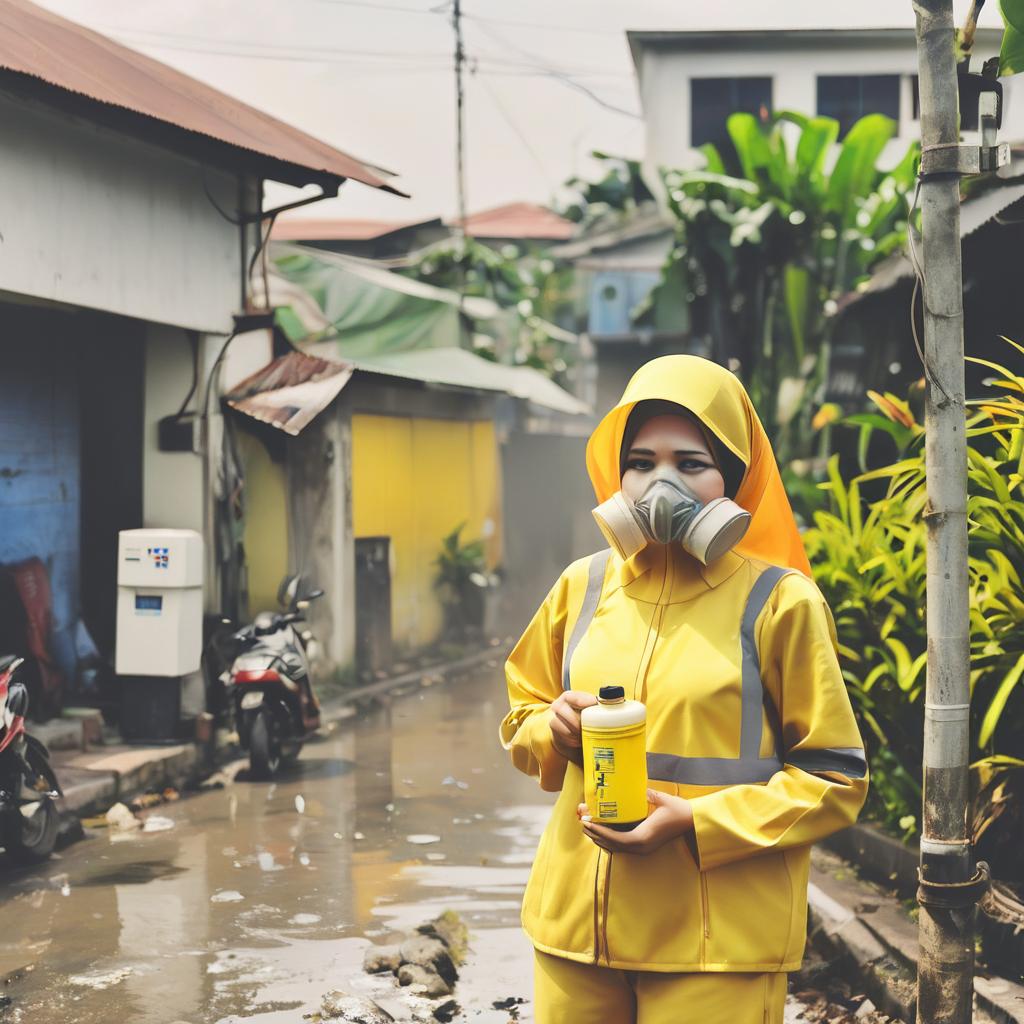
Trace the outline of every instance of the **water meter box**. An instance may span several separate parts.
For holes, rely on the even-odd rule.
[[[115,668],[119,676],[180,677],[199,670],[202,646],[203,595],[203,546],[201,537],[196,531],[168,529],[123,530],[119,535],[117,625]]]

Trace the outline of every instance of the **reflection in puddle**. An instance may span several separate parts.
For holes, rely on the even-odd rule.
[[[420,692],[347,719],[289,774],[270,786],[241,779],[166,808],[175,827],[116,846],[104,834],[67,849],[60,861],[9,883],[0,906],[0,975],[45,961],[45,970],[29,970],[7,988],[24,1019],[107,1024],[111,1018],[145,1024],[187,1019],[192,1024],[295,1024],[331,988],[400,1001],[411,999],[388,978],[362,974],[362,956],[370,942],[388,942],[450,908],[462,913],[471,930],[470,951],[456,995],[466,1018],[482,1024],[509,1018],[490,1009],[493,1000],[530,994],[532,955],[518,925],[520,897],[551,799],[512,769],[494,738],[505,686],[498,673]]]

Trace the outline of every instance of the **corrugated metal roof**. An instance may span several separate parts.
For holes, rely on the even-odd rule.
[[[31,78],[107,106],[127,111],[228,145],[311,174],[264,175],[295,184],[327,178],[350,178],[386,191],[399,192],[385,180],[391,173],[366,164],[307,134],[162,63],[25,0],[0,0],[0,69]]]
[[[590,407],[566,391],[538,370],[523,366],[511,366],[487,360],[465,349],[451,348],[436,348],[389,353],[353,360],[357,370],[405,378],[422,382],[498,392],[570,415],[584,415],[592,413]],[[310,350],[318,350],[320,346],[312,346]]]
[[[318,415],[326,409],[349,381],[355,370],[424,383],[458,387],[471,390],[503,393],[548,409],[571,415],[590,415],[591,409],[535,369],[494,363],[465,350],[452,348],[392,353],[344,362],[297,352],[278,358],[236,386],[225,398],[229,406],[251,417],[296,436]]]
[[[468,215],[465,222],[465,231],[475,238],[509,238],[562,241],[571,237],[576,227],[574,223],[542,206],[525,202],[514,202]]]
[[[225,396],[228,405],[240,412],[296,436],[318,415],[328,407],[352,376],[354,368],[352,364],[323,359],[297,352],[292,352],[275,360],[240,383]]]

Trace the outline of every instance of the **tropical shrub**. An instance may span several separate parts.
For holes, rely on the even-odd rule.
[[[881,258],[905,244],[908,212],[907,193],[913,189],[918,150],[913,144],[895,168],[883,172],[877,163],[896,129],[892,119],[870,114],[854,124],[841,142],[834,164],[829,161],[838,136],[838,121],[783,111],[772,116],[767,127],[751,114],[735,113],[726,122],[741,172],[730,176],[723,156],[712,146],[702,147],[707,166],[699,171],[670,171],[665,174],[668,208],[675,221],[677,240],[649,306],[665,288],[686,298],[694,335],[706,338],[711,357],[738,370],[763,418],[782,464],[827,450],[828,431],[816,440],[810,421],[823,400],[828,371],[830,336],[838,300],[855,287]]]
[[[835,615],[847,683],[868,747],[874,782],[869,813],[912,833],[919,812],[926,649],[925,606],[925,479],[923,432],[909,405],[892,395],[872,395],[879,412],[849,418],[864,438],[883,430],[894,441],[898,461],[847,481],[841,477],[836,456],[829,463],[829,479],[824,485],[830,508],[815,513],[814,526],[803,535],[815,576]],[[969,493],[968,506],[972,701],[971,756],[992,767],[1001,755],[1015,754],[1024,733],[1024,513],[1024,377],[992,363],[984,364],[994,371],[994,398],[971,404],[967,425]],[[865,503],[861,490],[874,481],[883,481],[887,486],[881,499]]]

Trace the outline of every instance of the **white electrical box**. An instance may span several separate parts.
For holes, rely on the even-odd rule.
[[[199,533],[189,530],[163,529],[122,530],[119,535],[117,624],[115,669],[118,675],[172,677],[183,676],[199,670],[202,646],[203,606],[203,542]]]

